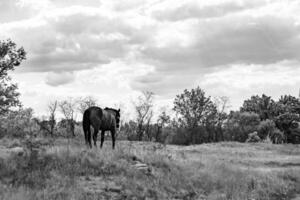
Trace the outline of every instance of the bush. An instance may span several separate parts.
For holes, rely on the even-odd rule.
[[[245,141],[249,143],[254,143],[262,141],[261,140],[261,139],[258,135],[257,131],[256,131],[252,133],[251,132],[248,136],[248,139]]]
[[[261,121],[258,127],[258,134],[260,138],[264,139],[268,136],[272,135],[273,131],[274,132],[276,128],[275,124],[272,120],[266,119],[268,120]]]
[[[174,134],[171,136],[170,143],[173,144],[182,145],[199,144],[207,142],[209,142],[209,134],[205,127],[204,126],[200,126],[192,129],[184,128],[177,128],[174,130]]]
[[[27,135],[33,135],[37,133],[38,132],[38,128],[36,122],[34,122],[32,117],[33,115],[33,111],[30,107],[25,109],[21,108],[20,110],[16,111],[11,111],[1,116],[0,123],[0,135],[1,137],[6,136],[19,137],[23,138]]]
[[[232,112],[232,114],[231,112],[227,121],[224,125],[224,129],[225,135],[224,133],[225,140],[244,142],[248,139],[248,134],[257,131],[258,126],[260,122],[260,119],[258,114],[246,112]]]
[[[261,121],[258,127],[258,136],[263,140],[269,139],[270,140],[274,143],[278,144],[279,143],[283,143],[284,141],[284,133],[277,128],[275,122],[271,120],[267,119],[268,120]]]
[[[172,134],[170,141],[171,144],[182,145],[189,145],[190,143],[190,138],[189,133],[185,130],[187,129],[181,128],[179,128],[175,130],[174,131]]]
[[[270,136],[270,140],[271,139],[273,143],[277,144],[281,144],[285,142],[285,137],[284,132],[283,132],[276,128]]]

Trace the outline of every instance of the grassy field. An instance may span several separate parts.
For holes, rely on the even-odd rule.
[[[156,143],[117,141],[116,149],[112,151],[110,142],[106,141],[103,149],[87,149],[81,139],[61,139],[57,140],[45,139],[36,139],[32,141],[22,141],[6,139],[1,139],[0,144],[0,199],[26,200],[43,199],[132,199],[214,199],[218,200],[233,199],[241,200],[246,199],[300,199],[300,145],[275,145],[262,143],[254,144],[245,144],[230,142],[185,146],[162,145]]]

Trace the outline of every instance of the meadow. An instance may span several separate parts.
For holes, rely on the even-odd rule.
[[[110,141],[106,141],[103,149],[98,148],[87,149],[82,139],[51,139],[39,138],[31,140],[4,139],[0,140],[0,199],[6,200],[63,199],[169,199],[208,199],[217,200],[234,199],[238,200],[247,199],[300,199],[300,145],[277,145],[266,143],[248,143],[226,142],[187,146],[163,145],[158,143],[142,142],[117,141],[116,149],[112,150]]]

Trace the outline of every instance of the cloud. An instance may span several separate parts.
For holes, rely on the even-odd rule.
[[[144,85],[144,88],[149,88],[150,84],[157,85],[162,84],[161,90],[165,90],[165,85],[170,91],[173,86],[171,81],[167,83],[166,80],[172,79],[170,77],[194,76],[194,74],[208,74],[221,69],[227,69],[233,65],[249,65],[253,64],[260,65],[265,65],[287,61],[300,61],[300,54],[296,53],[300,51],[300,27],[294,18],[288,18],[273,16],[267,16],[255,17],[243,15],[237,18],[235,17],[224,17],[220,19],[215,19],[207,21],[193,21],[194,26],[192,30],[186,32],[190,41],[189,43],[181,43],[182,37],[180,37],[176,43],[171,43],[162,46],[159,42],[149,44],[143,48],[140,59],[150,65],[155,66],[155,70],[150,74],[145,75],[136,80],[134,84],[140,87]],[[159,80],[156,78],[164,74],[164,77]],[[142,84],[144,80],[147,80],[147,84]],[[193,85],[192,78],[189,85]],[[175,26],[179,25],[176,22]],[[174,87],[176,89],[177,83]]]
[[[97,7],[101,5],[101,0],[83,0],[85,1],[79,0],[62,0],[64,1],[58,0],[49,0],[51,3],[59,7],[65,7],[77,5],[86,6]]]
[[[196,22],[194,30],[189,36],[193,39],[193,43],[188,46],[182,46],[175,43],[167,46],[161,47],[157,45],[150,45],[144,48],[143,53],[143,59],[147,60],[159,65],[163,68],[169,68],[173,70],[177,68],[191,69],[233,64],[237,63],[260,64],[265,64],[272,63],[287,59],[291,60],[295,59],[299,61],[300,57],[297,52],[300,50],[300,26],[296,25],[293,19],[278,18],[273,16],[256,17],[244,16],[239,18],[226,18],[205,22]]]
[[[221,93],[228,90],[228,94],[236,99],[245,94],[244,88],[249,89],[246,93],[279,87],[281,92],[290,91],[287,87],[297,87],[292,83],[281,85],[275,81],[271,82],[265,79],[275,77],[279,80],[293,76],[290,69],[299,67],[300,59],[300,19],[298,12],[300,8],[300,4],[295,0],[285,1],[278,0],[270,1],[265,0],[245,1],[223,0],[197,1],[165,0],[161,1],[141,0],[110,1],[90,0],[85,1],[31,0],[14,0],[1,3],[0,12],[0,38],[10,38],[27,51],[27,59],[16,71],[19,79],[30,83],[21,85],[24,91],[41,81],[40,90],[51,91],[52,95],[62,96],[67,93],[75,96],[97,94],[99,98],[109,102],[109,98],[117,96],[121,99],[124,94],[128,100],[128,94],[143,90],[149,90],[158,94],[160,99],[173,97],[184,89],[199,85],[212,94]],[[33,78],[39,76],[36,82],[23,78],[29,74]],[[258,85],[266,85],[261,87],[254,84],[259,80]],[[28,94],[26,102],[31,102]],[[263,73],[255,73],[254,69]]]
[[[75,79],[74,74],[71,72],[63,72],[59,73],[51,72],[47,74],[46,80],[46,84],[50,85],[51,86],[58,86],[67,84],[73,82]]]
[[[98,13],[87,13],[87,10],[79,10],[79,12],[76,7],[75,11],[72,9],[68,12],[58,14],[53,16],[42,16],[31,20],[31,26],[27,27],[17,26],[10,27],[8,32],[14,33],[14,36],[28,52],[27,60],[20,71],[25,71],[29,72],[38,71],[42,72],[53,71],[75,71],[95,67],[102,64],[106,64],[110,62],[114,59],[125,57],[130,50],[129,42],[128,35],[132,33],[132,28],[124,23],[121,19],[111,19]]]
[[[7,1],[1,1],[0,4],[0,23],[6,22],[6,23],[18,20],[21,20],[32,17],[34,9],[26,5],[22,4],[23,3],[19,0],[11,0]]]
[[[202,5],[202,2],[192,1],[185,1],[182,5],[175,4],[171,5],[171,8],[161,10],[159,9],[152,12],[152,16],[158,20],[179,21],[193,18],[202,19],[222,17],[229,14],[233,14],[247,10],[259,7],[265,5],[266,1],[235,1],[229,0],[231,1],[223,1],[206,5]]]

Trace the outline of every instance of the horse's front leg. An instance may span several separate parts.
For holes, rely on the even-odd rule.
[[[101,141],[100,148],[102,148],[104,140],[105,135],[105,131],[103,129],[101,132]]]

